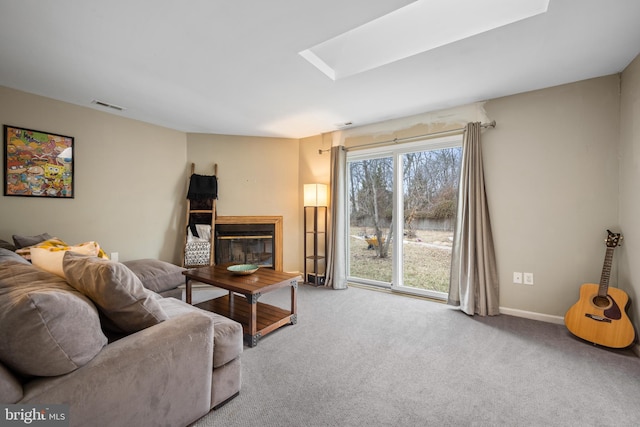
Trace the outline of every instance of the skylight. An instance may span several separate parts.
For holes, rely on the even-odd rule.
[[[419,0],[310,48],[298,53],[329,77],[335,80],[366,71],[445,45],[546,12],[548,8],[549,0]]]

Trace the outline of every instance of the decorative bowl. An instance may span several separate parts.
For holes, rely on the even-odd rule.
[[[247,275],[251,274],[255,272],[259,269],[259,265],[249,264],[242,264],[238,265],[234,265],[227,267],[227,270],[233,274],[238,275]]]

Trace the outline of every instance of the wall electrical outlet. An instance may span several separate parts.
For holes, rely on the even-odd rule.
[[[529,285],[533,285],[534,283],[533,273],[524,273],[524,284]]]
[[[117,252],[112,252],[111,251],[110,256],[111,261],[118,262],[119,258],[119,253]]]
[[[523,282],[522,273],[520,272],[514,272],[513,275],[513,283],[516,284],[522,284]]]

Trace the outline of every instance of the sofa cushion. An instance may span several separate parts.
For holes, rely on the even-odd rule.
[[[0,363],[0,402],[13,404],[19,401],[23,396],[23,389],[22,385],[18,380],[5,366]]]
[[[141,259],[122,262],[138,276],[145,288],[153,291],[159,293],[175,288],[184,283],[185,277],[182,273],[186,269],[170,263],[159,260],[151,259]]]
[[[23,263],[28,265],[30,261],[28,261],[18,254],[13,251],[7,249],[1,248],[0,249],[0,263],[2,263],[6,261],[11,261]]]
[[[125,333],[132,333],[159,323],[167,319],[166,315],[156,299],[157,295],[144,288],[139,278],[123,264],[100,258],[86,256],[67,251],[64,256],[63,263],[63,270],[69,284],[92,300],[105,317],[113,324],[104,327],[114,327]]]
[[[160,296],[164,298],[175,298],[181,300],[183,299],[183,289],[179,287],[172,289],[159,293]]]
[[[17,249],[18,249],[30,246],[35,245],[44,241],[52,238],[52,236],[47,233],[43,233],[35,236],[13,235],[12,237],[15,245]]]
[[[214,323],[214,340],[213,367],[216,368],[224,365],[238,357],[243,352],[243,330],[241,324],[233,320],[218,314],[203,310],[173,298],[165,298],[159,301],[169,318],[174,318],[193,311],[198,311],[207,315],[213,319]]]
[[[16,249],[15,245],[8,242],[4,240],[0,239],[0,248],[2,249],[6,249],[10,251],[15,251]]]
[[[20,374],[38,376],[55,376],[68,373],[84,365],[96,356],[107,342],[106,338],[101,329],[98,313],[91,301],[71,287],[62,278],[23,262],[7,261],[0,268],[0,356],[0,360],[8,367]]]

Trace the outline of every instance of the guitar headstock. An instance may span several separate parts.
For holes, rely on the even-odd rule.
[[[623,237],[621,233],[614,233],[609,230],[607,230],[608,235],[605,241],[605,243],[608,248],[614,248],[622,244]]]

